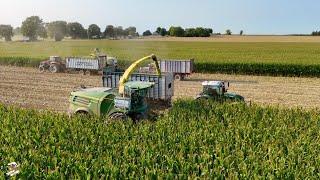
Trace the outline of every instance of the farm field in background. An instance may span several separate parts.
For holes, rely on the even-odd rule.
[[[156,54],[161,58],[195,58],[196,62],[229,63],[270,63],[293,64],[320,64],[320,43],[296,42],[210,42],[188,41],[160,41],[156,40],[152,41],[148,40],[89,40],[68,40],[61,42],[44,41],[24,43],[20,42],[0,43],[0,57],[2,61],[9,57],[24,57],[36,59],[44,59],[51,55],[68,56],[87,56],[93,49],[97,47],[112,56],[116,56],[121,60],[128,60],[132,61],[136,59],[152,53]]]

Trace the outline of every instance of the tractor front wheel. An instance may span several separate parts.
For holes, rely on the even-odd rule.
[[[40,73],[43,73],[45,71],[45,67],[42,65],[40,65],[39,68],[38,68]]]

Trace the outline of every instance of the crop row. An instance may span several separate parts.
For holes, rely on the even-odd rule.
[[[8,107],[0,105],[0,163],[1,171],[5,172],[5,165],[10,162],[15,161],[20,164],[20,173],[17,178],[26,179],[67,178],[72,179],[87,178],[91,179],[104,178],[152,178],[156,177],[171,178],[210,178],[215,177],[254,179],[258,178],[289,179],[299,178],[316,179],[320,177],[320,140],[318,134],[320,130],[320,112],[315,110],[306,111],[299,109],[281,109],[273,107],[248,106],[244,104],[219,104],[212,102],[196,102],[189,100],[178,100],[167,114],[160,116],[156,122],[146,121],[135,124],[131,122],[116,122],[106,125],[103,119],[77,117],[69,119],[65,115],[48,112],[39,112]]]
[[[281,76],[305,77],[320,77],[320,65],[315,65],[317,64],[312,65],[294,64],[280,64],[272,63],[274,64],[252,63],[219,63],[205,62],[201,62],[196,64],[196,71],[200,73],[218,73],[235,74],[258,75]]]
[[[36,58],[26,57],[1,57],[0,55],[0,65],[7,65],[16,66],[33,67],[38,67],[40,62],[44,59],[40,58]]]

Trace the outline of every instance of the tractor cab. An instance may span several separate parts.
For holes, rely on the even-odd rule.
[[[118,62],[116,58],[114,57],[107,57],[104,68],[103,72],[105,73],[109,73],[116,72],[120,71],[118,67],[118,63],[117,65]]]
[[[221,96],[225,93],[226,93],[229,87],[229,82],[217,81],[204,81],[203,83],[202,81],[203,90],[203,94],[206,94],[210,96]]]
[[[204,81],[203,83],[202,81],[203,91],[195,98],[198,99],[207,99],[224,100],[243,101],[244,101],[244,98],[240,95],[233,93],[229,93],[227,92],[229,88],[229,82],[219,81]]]
[[[116,108],[120,110],[129,116],[133,119],[140,119],[136,116],[144,116],[148,108],[148,107],[145,100],[149,89],[154,86],[154,83],[152,82],[134,81],[130,81],[125,84],[125,88],[124,95],[122,96],[115,97],[114,103]]]
[[[54,62],[61,62],[62,60],[63,59],[59,56],[50,56],[49,59],[49,61]]]

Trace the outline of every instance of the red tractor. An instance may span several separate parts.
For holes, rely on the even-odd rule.
[[[49,60],[43,61],[40,63],[39,67],[39,71],[42,72],[46,71],[47,70],[52,73],[64,72],[66,68],[65,62],[60,58],[62,57],[56,56],[50,56]]]

